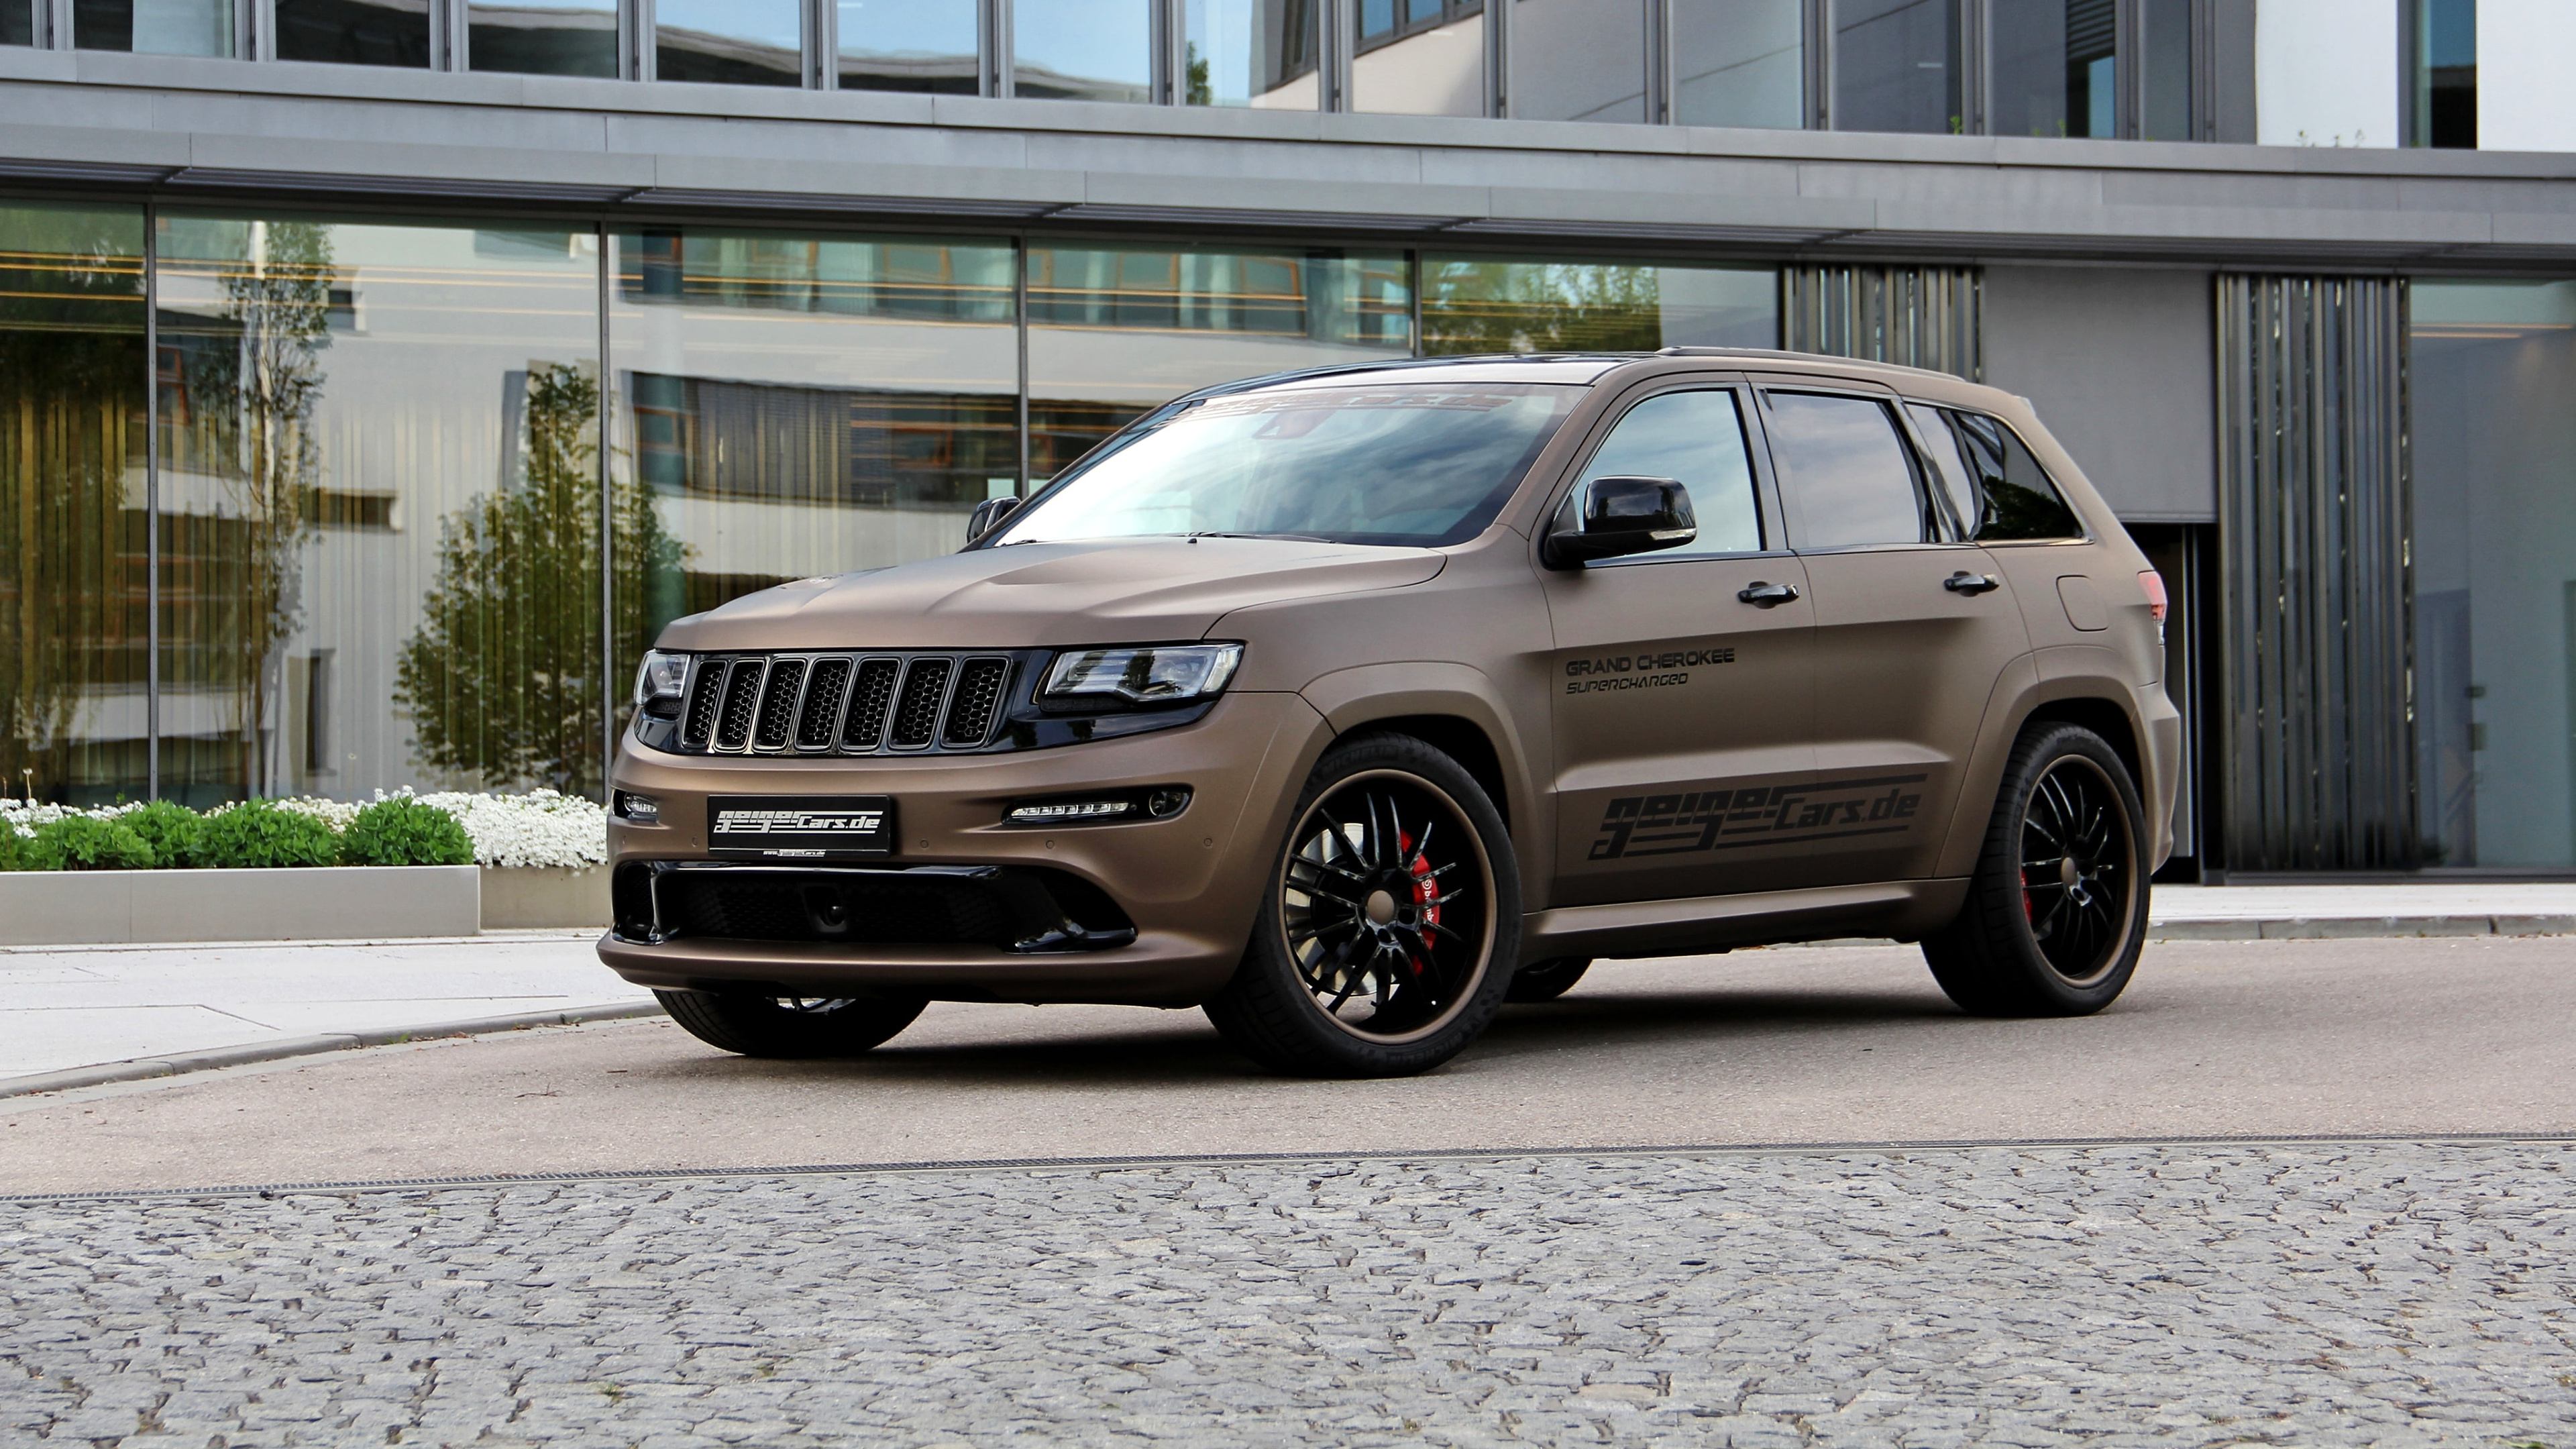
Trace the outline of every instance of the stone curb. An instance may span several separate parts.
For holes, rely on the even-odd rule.
[[[218,1068],[406,1042],[499,1033],[541,1026],[566,1025],[661,1015],[660,1004],[647,1001],[465,1020],[431,1025],[325,1034],[151,1057],[9,1078],[0,1078],[0,1099],[171,1076]]]
[[[2576,915],[2471,915],[2362,918],[2220,919],[2150,921],[2146,932],[2149,940],[2190,941],[2401,938],[2502,936],[2511,937],[2576,935]]]

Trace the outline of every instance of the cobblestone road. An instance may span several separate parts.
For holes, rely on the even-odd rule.
[[[62,1444],[1116,1444],[1618,1443],[1832,1445],[2213,1443],[2576,1445],[2576,1145],[2467,1143],[1807,1152],[779,1176],[0,1206],[0,1440]]]

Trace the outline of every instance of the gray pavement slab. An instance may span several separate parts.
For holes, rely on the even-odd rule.
[[[663,1018],[354,1052],[0,1102],[0,1192],[647,1169],[1232,1153],[2295,1134],[2576,1133],[2576,938],[2395,940],[2172,943],[2151,946],[2128,994],[2097,1017],[1989,1022],[1957,1013],[1910,947],[1801,948],[1601,966],[1557,1004],[1507,1008],[1485,1040],[1435,1074],[1392,1082],[1314,1082],[1267,1077],[1226,1047],[1196,1011],[941,1004],[876,1053],[847,1062],[759,1062],[713,1051]]]

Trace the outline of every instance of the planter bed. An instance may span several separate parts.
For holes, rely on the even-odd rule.
[[[608,867],[601,865],[582,868],[546,867],[481,867],[481,923],[484,929],[514,929],[587,927],[606,930],[611,913]]]
[[[51,872],[0,872],[0,946],[217,941],[425,937],[478,935],[482,924],[482,868],[463,865]]]

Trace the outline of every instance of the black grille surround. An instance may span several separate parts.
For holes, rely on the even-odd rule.
[[[870,946],[981,946],[1017,954],[1099,951],[1128,946],[1138,937],[1134,923],[1105,892],[1065,871],[1027,866],[817,867],[654,861],[625,863],[614,876],[615,932],[621,940],[654,945],[681,938]]]
[[[634,738],[648,748],[681,755],[798,758],[894,757],[999,752],[1052,747],[1190,724],[1205,717],[1216,701],[1119,710],[1050,708],[1037,702],[1036,690],[1057,649],[987,650],[805,650],[712,652],[692,655],[678,718],[635,714]]]

